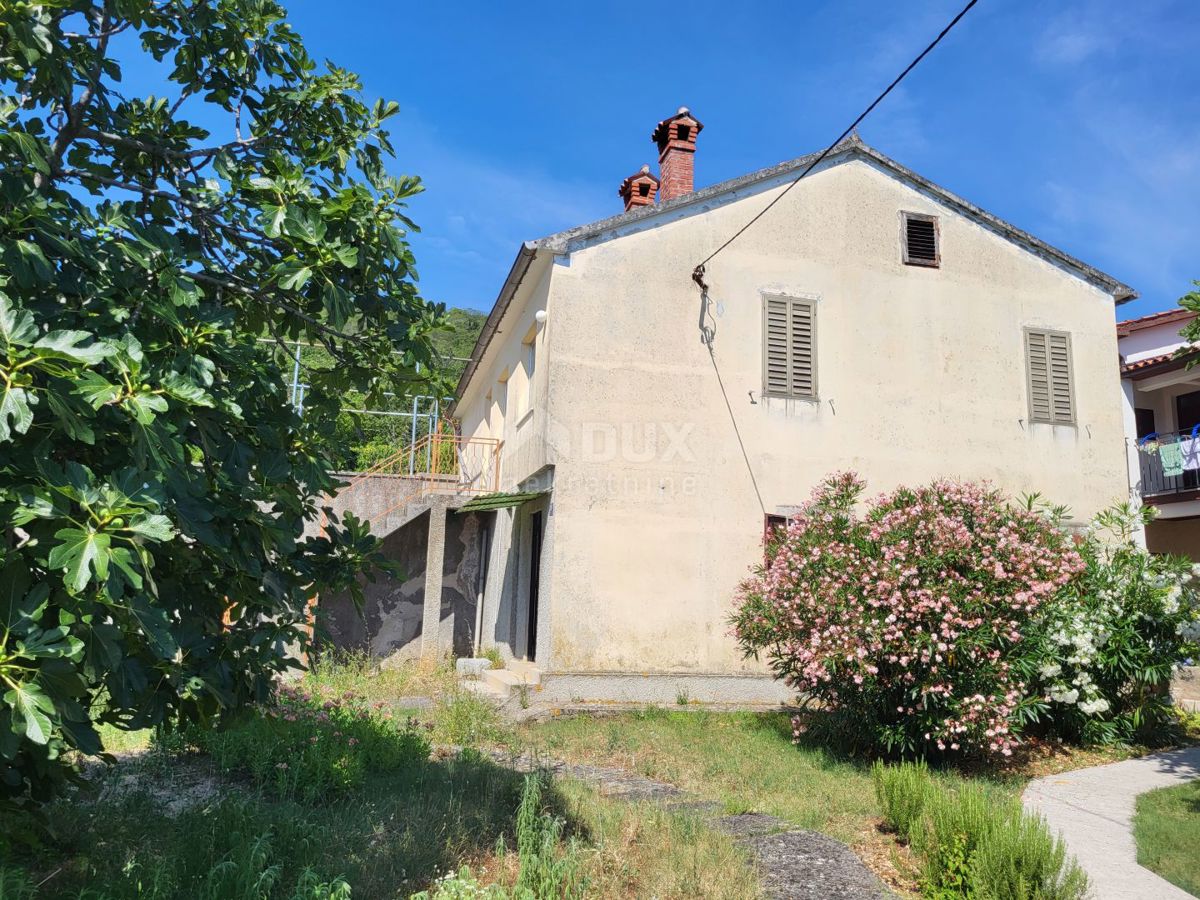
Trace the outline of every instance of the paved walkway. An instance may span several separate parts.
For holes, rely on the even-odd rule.
[[[1052,829],[1062,833],[1069,848],[1092,881],[1095,900],[1196,900],[1193,896],[1136,863],[1136,848],[1131,828],[1136,796],[1151,790],[1200,779],[1200,745],[1038,779],[1029,784],[1022,798],[1027,808],[1043,814]]]

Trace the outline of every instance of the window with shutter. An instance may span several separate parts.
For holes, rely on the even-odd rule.
[[[764,298],[764,346],[763,359],[764,373],[763,396],[787,398],[816,399],[816,382],[815,363],[816,343],[815,300],[767,294]]]
[[[939,226],[937,216],[908,212],[901,212],[901,225],[902,259],[905,264],[932,267],[938,267],[940,263]]]
[[[1062,332],[1028,329],[1025,333],[1026,341],[1026,363],[1030,418],[1032,422],[1056,424],[1074,424],[1075,418],[1071,349],[1069,334]]]

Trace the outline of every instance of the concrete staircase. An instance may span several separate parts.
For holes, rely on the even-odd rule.
[[[522,706],[527,706],[541,687],[541,671],[534,663],[522,660],[509,660],[503,669],[488,668],[483,670],[477,678],[461,677],[460,684],[464,689],[490,700],[501,706],[518,703]]]

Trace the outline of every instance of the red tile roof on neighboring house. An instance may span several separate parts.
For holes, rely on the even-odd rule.
[[[1175,308],[1168,310],[1116,323],[1118,337],[1124,337],[1134,332],[1157,326],[1187,321],[1195,317],[1196,313],[1180,308]]]
[[[1138,360],[1131,363],[1122,363],[1120,369],[1122,375],[1129,375],[1135,378],[1148,376],[1158,369],[1166,371],[1181,367],[1197,357],[1198,352],[1194,351],[1181,355],[1174,351]]]
[[[1156,366],[1171,361],[1175,355],[1173,351],[1168,353],[1146,358],[1130,363],[1122,363],[1121,368],[1122,374],[1125,374]]]

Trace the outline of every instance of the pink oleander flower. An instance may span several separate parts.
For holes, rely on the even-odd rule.
[[[909,747],[928,740],[944,752],[1011,754],[1015,712],[1026,692],[1009,663],[1024,638],[1023,630],[1037,611],[1082,572],[1083,560],[1068,538],[1038,514],[1010,505],[989,486],[941,480],[917,489],[900,488],[859,509],[863,483],[850,472],[827,477],[782,534],[769,540],[767,563],[740,586],[732,630],[745,651],[766,653],[777,676],[798,691],[820,700],[826,709],[905,739]]]

